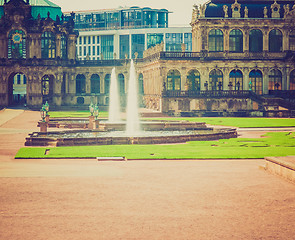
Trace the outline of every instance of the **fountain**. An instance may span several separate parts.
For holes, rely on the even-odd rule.
[[[110,96],[109,107],[109,113],[108,122],[113,123],[119,122],[121,121],[120,116],[120,99],[118,86],[118,82],[116,76],[115,68],[112,69],[111,77],[110,88],[109,92]]]
[[[108,121],[99,121],[99,129],[91,130],[83,130],[83,129],[68,131],[53,131],[45,133],[37,132],[31,134],[26,140],[25,146],[61,146],[96,145],[125,144],[146,144],[183,143],[189,141],[193,141],[216,140],[220,139],[233,138],[237,137],[236,129],[224,128],[219,129],[213,128],[208,128],[205,123],[201,122],[177,121],[142,121],[140,124],[139,117],[137,86],[137,81],[134,63],[131,59],[130,70],[130,76],[128,86],[128,92],[126,114],[126,122],[120,121],[120,106],[118,86],[114,68],[112,71],[110,89],[110,96],[109,117]],[[54,122],[48,124],[52,127],[62,126],[60,122]],[[85,128],[85,122],[81,122],[76,124]],[[74,122],[67,125],[74,127]],[[67,129],[66,124],[62,125]]]
[[[129,81],[128,86],[127,108],[126,112],[127,116],[126,121],[126,132],[128,136],[132,136],[136,133],[140,131],[139,113],[138,100],[138,88],[136,74],[133,60],[131,60],[130,73]]]

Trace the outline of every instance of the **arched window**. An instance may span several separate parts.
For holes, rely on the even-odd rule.
[[[290,81],[289,90],[295,90],[295,70],[293,70],[290,75]]]
[[[257,94],[262,95],[263,93],[263,81],[262,72],[258,70],[252,70],[249,74],[249,90],[255,92]]]
[[[9,33],[8,40],[8,58],[17,59],[19,59],[26,58],[26,36],[23,30],[13,30]]]
[[[95,94],[100,93],[100,78],[98,74],[93,74],[91,77],[90,82],[91,80],[91,93]]]
[[[294,51],[295,51],[295,30],[294,30],[290,33],[289,38],[289,50]]]
[[[86,86],[85,76],[82,74],[78,74],[76,78],[76,94],[82,94],[86,93],[86,89],[85,86],[86,88],[85,84]]]
[[[176,90],[181,90],[181,76],[178,70],[170,70],[167,75],[167,82],[166,89],[169,90],[175,91]]]
[[[234,52],[243,52],[243,33],[239,29],[235,29],[231,31],[229,37],[229,51]]]
[[[269,85],[268,89],[271,90],[281,90],[282,88],[282,75],[281,71],[277,70],[278,69],[274,69],[270,71],[269,76]]]
[[[281,52],[282,50],[282,34],[280,30],[274,29],[270,31],[269,36],[269,51],[272,52]]]
[[[144,88],[143,75],[144,74],[140,73],[138,79],[139,84],[138,85],[139,89],[139,93],[140,95],[144,95]]]
[[[254,29],[250,31],[249,36],[249,51],[252,52],[262,52],[263,50],[263,35],[261,31],[257,29]]]
[[[223,73],[219,70],[214,69],[214,70],[211,71],[209,75],[209,90],[221,90],[219,91],[223,90]]]
[[[56,44],[55,35],[51,32],[45,32],[42,34],[41,41],[41,57],[46,59],[50,59],[55,58],[56,54]]]
[[[105,94],[109,94],[110,86],[110,81],[111,75],[110,74],[106,74],[104,80],[105,92],[104,90]]]
[[[62,34],[61,39],[61,58],[63,59],[67,59],[67,38],[65,34]]]
[[[188,74],[187,76],[187,80],[188,90],[191,91],[200,91],[200,75],[199,71],[195,70],[191,70]]]
[[[121,95],[124,95],[125,93],[125,78],[123,74],[122,73],[118,75],[119,86],[120,90],[119,90]]]
[[[243,75],[241,71],[239,70],[234,70],[230,72],[229,76],[230,80],[230,84],[232,85],[232,89],[235,90],[243,90]]]
[[[220,30],[218,29],[214,29],[209,32],[209,51],[212,52],[222,52],[223,50],[223,32]]]

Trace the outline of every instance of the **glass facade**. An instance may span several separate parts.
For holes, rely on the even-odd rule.
[[[8,58],[18,59],[25,58],[26,58],[26,37],[25,33],[21,30],[13,30],[9,33],[8,40]]]
[[[129,35],[120,35],[120,59],[125,59],[126,54],[128,59],[130,58],[129,54],[130,50],[130,39]]]
[[[107,11],[103,11],[103,10],[90,13],[88,12],[76,14],[74,20],[76,29],[113,29],[136,28],[163,28],[168,27],[168,10],[164,9],[138,8],[140,7],[131,7],[129,8],[124,8],[111,10]]]
[[[109,60],[113,59],[114,47],[114,36],[112,35],[102,35],[101,38],[101,58],[106,59],[104,60]]]
[[[192,52],[192,33],[184,33],[184,42],[186,49],[184,49],[188,52]]]
[[[181,33],[166,33],[165,37],[166,39],[166,51],[182,52],[181,46],[183,42],[183,34]]]
[[[138,58],[143,58],[143,53],[145,49],[145,35],[143,34],[132,34],[132,54],[131,58],[134,58],[136,53],[138,54]]]
[[[161,41],[162,43],[164,39],[164,35],[162,34],[147,34],[147,48],[149,48],[161,43]]]

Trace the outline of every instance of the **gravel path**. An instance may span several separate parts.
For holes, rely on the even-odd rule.
[[[264,160],[220,160],[198,161],[138,161],[116,162],[98,162],[94,160],[13,160],[14,153],[22,146],[27,132],[37,131],[36,122],[39,118],[39,112],[24,111],[0,126],[0,239],[7,240],[59,240],[101,239],[105,240],[132,239],[158,239],[162,240],[187,239],[295,239],[295,185],[264,171],[259,167],[264,165]]]

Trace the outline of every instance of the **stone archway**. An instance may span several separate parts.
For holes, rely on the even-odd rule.
[[[8,98],[8,106],[25,106],[27,102],[27,77],[23,72],[19,71],[20,72],[15,72],[9,75],[8,80],[8,92],[7,90]]]

